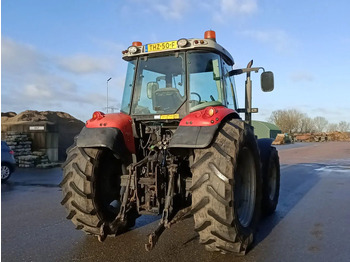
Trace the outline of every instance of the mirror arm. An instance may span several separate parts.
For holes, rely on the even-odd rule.
[[[257,72],[261,69],[262,69],[264,73],[265,71],[266,70],[262,67],[255,67],[251,68],[246,68],[242,69],[243,73],[247,73],[252,72],[259,73]]]
[[[243,70],[241,69],[235,69],[233,70],[232,70],[226,74],[228,74],[228,76],[239,75],[243,73]]]
[[[228,76],[239,75],[243,73],[248,73],[253,72],[258,73],[259,70],[262,69],[264,73],[265,71],[266,70],[262,67],[254,67],[252,68],[248,68],[238,69],[230,70],[232,71],[228,72]]]

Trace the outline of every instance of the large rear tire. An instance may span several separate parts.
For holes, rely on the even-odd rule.
[[[67,150],[67,160],[63,166],[64,176],[60,185],[63,193],[63,199],[60,203],[65,206],[68,213],[67,219],[71,220],[78,230],[83,230],[88,234],[99,235],[101,225],[105,223],[109,223],[113,221],[119,210],[112,207],[111,202],[117,203],[120,199],[120,177],[122,174],[122,165],[121,161],[115,158],[110,150],[106,149],[88,148],[83,148],[75,146]],[[128,219],[134,221],[128,221],[128,226],[133,226],[135,223],[136,216]]]
[[[254,135],[250,127],[241,120],[237,119],[233,119],[226,122],[219,131],[211,146],[206,149],[194,149],[194,162],[191,167],[193,175],[192,194],[192,212],[194,213],[195,229],[199,234],[200,238],[200,243],[204,244],[207,250],[212,251],[220,251],[224,253],[230,252],[241,255],[245,254],[249,246],[253,241],[253,236],[260,218],[261,204],[261,190],[262,184],[261,171],[258,148]]]

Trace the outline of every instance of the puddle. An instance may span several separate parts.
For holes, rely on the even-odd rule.
[[[349,173],[350,175],[350,166],[335,166],[331,165],[333,166],[326,166],[319,168],[315,169],[316,171],[325,172],[336,172]]]

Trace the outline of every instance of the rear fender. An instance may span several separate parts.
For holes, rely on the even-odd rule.
[[[135,149],[135,144],[133,135],[132,130],[132,120],[130,116],[122,113],[108,114],[104,114],[100,112],[95,112],[92,119],[88,120],[85,127],[81,131],[77,138],[77,147],[105,147],[110,149],[114,152],[121,157],[131,153],[134,154],[136,150]]]
[[[237,112],[231,109],[221,106],[214,107],[208,107],[202,110],[196,111],[191,113],[182,119],[169,144],[169,149],[182,148],[204,148],[210,145],[221,123],[222,123],[226,117],[239,118],[239,116]]]

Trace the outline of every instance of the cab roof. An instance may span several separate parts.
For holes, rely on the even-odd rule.
[[[134,42],[128,49],[123,51],[123,59],[128,61],[134,58],[134,57],[165,53],[181,51],[196,50],[210,51],[222,54],[227,63],[232,66],[234,64],[234,60],[228,51],[216,42],[215,36],[215,32],[210,30],[205,32],[205,38],[199,38],[187,39],[183,38],[176,41],[163,42],[157,43],[153,43],[144,45],[140,42]]]

